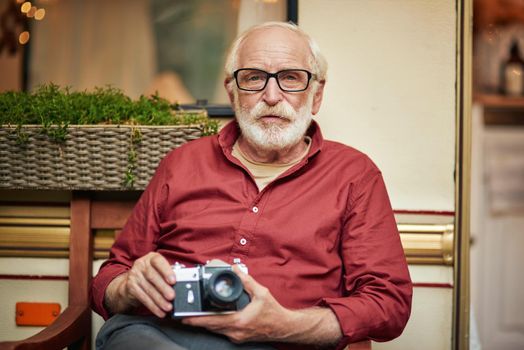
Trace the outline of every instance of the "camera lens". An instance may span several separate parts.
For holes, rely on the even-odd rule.
[[[223,277],[215,282],[214,288],[216,293],[220,296],[224,298],[229,298],[233,293],[234,289],[234,282],[228,277],[224,277],[223,275]]]
[[[210,277],[207,289],[208,294],[211,301],[218,306],[229,304],[236,301],[240,296],[242,294],[243,288],[242,284],[238,276],[232,270],[221,270],[223,271],[216,272]]]

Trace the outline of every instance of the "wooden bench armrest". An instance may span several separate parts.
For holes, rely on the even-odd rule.
[[[0,349],[5,350],[11,350],[40,349],[44,350],[63,349],[79,340],[84,336],[86,327],[88,327],[91,321],[91,309],[87,306],[80,306],[70,305],[65,309],[53,323],[35,335],[23,340],[18,341],[0,342]]]

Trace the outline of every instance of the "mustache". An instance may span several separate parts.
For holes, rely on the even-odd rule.
[[[297,112],[294,109],[287,101],[283,101],[273,106],[267,106],[264,102],[260,101],[249,111],[247,111],[254,119],[258,120],[266,116],[272,116],[280,118],[286,120],[292,120],[296,119]]]

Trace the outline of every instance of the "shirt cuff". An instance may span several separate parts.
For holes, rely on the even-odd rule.
[[[364,325],[366,321],[359,318],[358,313],[353,310],[351,305],[353,301],[351,297],[341,297],[339,298],[323,298],[318,305],[322,307],[329,307],[334,313],[338,320],[342,333],[342,337],[335,349],[340,350],[344,349],[347,345],[369,339],[369,328]]]
[[[115,265],[107,268],[102,272],[101,270],[99,273],[92,281],[91,290],[91,302],[93,310],[103,317],[104,321],[105,320],[109,319],[112,315],[105,305],[104,301],[105,299],[105,294],[107,287],[113,279],[129,270],[128,267]]]

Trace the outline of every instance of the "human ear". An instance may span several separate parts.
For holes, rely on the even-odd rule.
[[[322,101],[323,97],[323,93],[325,84],[325,80],[321,80],[323,81],[319,81],[316,87],[316,91],[314,93],[312,109],[312,114],[315,115],[317,114],[320,108]]]
[[[224,86],[228,95],[231,105],[234,105],[234,97],[233,88],[234,90],[233,78],[231,77],[226,77],[224,81]]]

